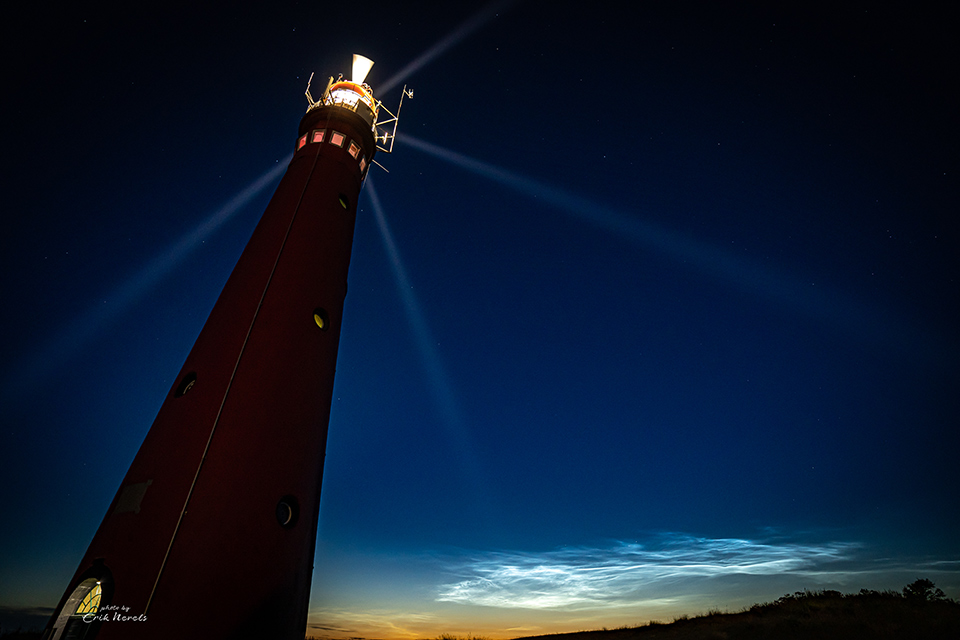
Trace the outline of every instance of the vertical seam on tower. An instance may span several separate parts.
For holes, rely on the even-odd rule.
[[[212,440],[242,358],[247,344],[271,283],[295,221],[297,217],[304,198],[305,193],[313,177],[320,154],[320,147],[318,146],[317,154],[310,172],[304,185],[272,268],[262,292],[261,296],[246,333],[216,416],[195,475],[190,487],[169,544],[158,572],[158,574],[144,609],[145,615],[148,611],[178,533],[204,462],[207,456]]]

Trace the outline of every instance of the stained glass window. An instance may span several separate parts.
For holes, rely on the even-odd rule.
[[[80,614],[97,613],[99,606],[102,592],[100,583],[98,582],[84,597],[80,603],[76,611],[76,614]]]

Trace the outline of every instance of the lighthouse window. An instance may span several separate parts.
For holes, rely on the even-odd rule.
[[[98,613],[102,607],[109,603],[110,594],[112,590],[109,576],[102,576],[101,578],[91,577],[84,580],[72,591],[66,602],[60,610],[53,625],[53,638],[77,638],[92,637],[90,630],[96,628],[84,616]],[[101,580],[107,581],[102,585]]]
[[[195,372],[187,373],[177,387],[175,394],[176,397],[181,397],[191,390],[196,382],[197,376]]]
[[[312,143],[319,143],[323,142],[325,132],[324,128],[319,130],[314,130],[312,136]]]
[[[298,502],[295,497],[291,495],[286,495],[278,503],[275,509],[275,515],[280,526],[286,529],[291,529],[296,525],[299,515],[299,507]]]
[[[307,137],[306,133],[304,135],[300,137],[297,143],[297,150],[301,149],[306,143]]]
[[[322,330],[327,330],[329,326],[329,317],[325,309],[321,308],[315,309],[313,314],[314,320],[318,327]]]
[[[349,148],[349,152],[353,158],[357,158],[360,152],[360,148],[355,142],[351,141]]]
[[[124,486],[117,501],[113,511],[114,514],[130,513],[139,514],[141,510],[141,504],[147,491],[152,484],[152,479],[149,479],[144,482],[129,484]]]
[[[330,140],[331,144],[333,144],[337,146],[342,147],[346,137],[344,134],[334,131],[332,131]]]
[[[77,609],[76,614],[96,613],[98,611],[102,593],[101,585],[98,581],[95,586],[85,595]]]
[[[366,161],[364,157],[361,157],[360,160],[360,168],[363,172],[366,166]]]

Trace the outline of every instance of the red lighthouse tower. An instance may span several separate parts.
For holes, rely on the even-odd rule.
[[[202,330],[45,631],[45,638],[151,639],[192,638],[304,638],[316,537],[326,437],[357,204],[363,180],[377,150],[377,116],[382,107],[363,80],[373,62],[356,55],[352,81],[329,81],[319,102],[306,93],[311,106],[300,122],[294,157]]]

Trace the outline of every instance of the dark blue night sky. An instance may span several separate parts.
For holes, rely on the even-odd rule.
[[[801,589],[897,589],[921,576],[960,597],[960,489],[956,469],[960,407],[960,126],[960,54],[947,11],[905,3],[884,10],[863,2],[823,11],[804,4],[726,8],[703,2],[553,3],[532,1],[483,5],[282,3],[276,6],[25,9],[2,26],[6,71],[2,331],[0,625],[57,603],[294,149],[307,77],[347,74],[354,51],[377,61],[367,81],[391,109],[407,82],[415,98],[404,103],[396,146],[369,175],[358,216],[331,419],[308,636],[431,638],[443,632],[505,637],[629,624],[751,604]]]

